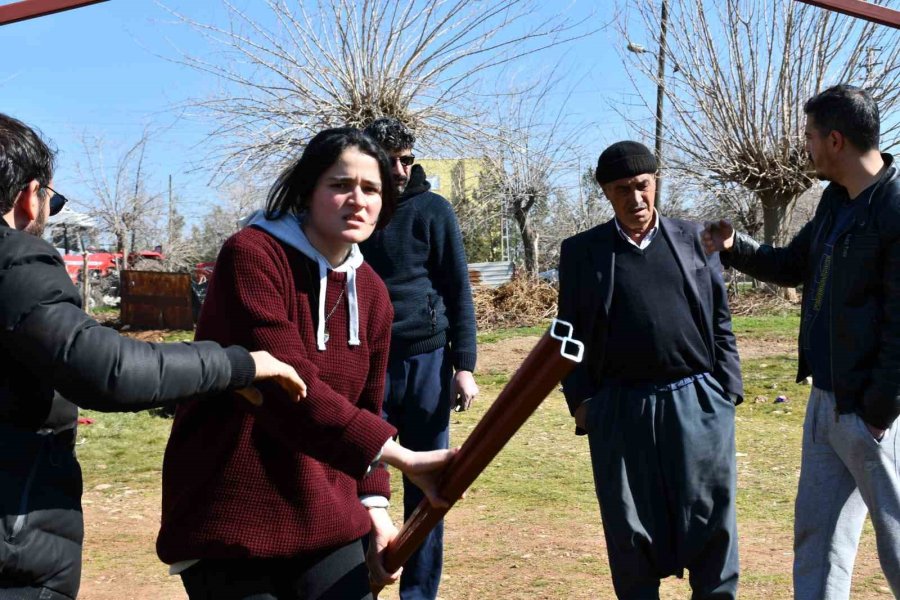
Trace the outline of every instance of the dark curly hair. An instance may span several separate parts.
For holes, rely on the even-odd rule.
[[[5,214],[12,210],[18,193],[34,179],[42,186],[49,185],[54,173],[55,153],[36,131],[13,117],[0,113],[0,214]]]
[[[413,148],[416,140],[414,135],[410,129],[398,119],[391,117],[383,117],[376,120],[366,127],[364,131],[370,137],[380,144],[383,149],[389,153],[396,152]]]

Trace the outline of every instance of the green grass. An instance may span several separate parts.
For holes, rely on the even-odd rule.
[[[511,328],[505,328],[477,333],[477,342],[479,345],[488,344],[507,339],[526,336],[539,336],[544,334],[549,326],[549,321],[545,324],[540,326]]]
[[[794,383],[797,365],[796,358],[791,355],[746,361],[743,365],[745,400],[736,413],[736,437],[738,457],[739,483],[738,510],[743,517],[762,522],[774,522],[780,527],[789,527],[793,518],[793,503],[799,471],[803,419],[810,387]],[[787,402],[775,404],[776,396],[786,396]]]
[[[174,342],[193,341],[194,337],[194,331],[190,330],[169,330],[163,336],[163,342]]]
[[[792,313],[759,317],[758,316],[748,317],[738,316],[732,318],[732,330],[739,339],[766,339],[777,338],[796,339],[799,328],[800,320],[799,313],[793,311]]]
[[[147,411],[136,413],[102,413],[84,410],[82,416],[93,419],[93,424],[79,426],[77,454],[84,467],[85,488],[90,489],[99,484],[112,484],[116,486],[149,486],[158,485],[162,462],[162,456],[171,426],[171,420],[160,418]]]

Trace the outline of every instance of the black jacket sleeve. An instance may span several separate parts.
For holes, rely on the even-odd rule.
[[[581,280],[591,281],[579,276],[580,265],[586,260],[585,256],[586,250],[577,246],[578,238],[571,238],[564,241],[561,246],[558,272],[559,278],[558,318],[572,324],[574,338],[586,344],[587,355],[563,381],[563,392],[570,412],[573,416],[579,405],[594,396],[598,390],[596,381],[591,375],[588,357],[594,349],[589,345],[592,338],[592,327],[593,321],[590,317],[590,309],[581,305],[591,295],[581,288]]]
[[[54,250],[39,240],[44,246],[28,243],[0,274],[0,297],[7,299],[0,308],[0,345],[37,379],[47,380],[70,401],[85,408],[109,411],[139,410],[164,405],[183,398],[215,393],[248,385],[255,375],[253,360],[245,349],[234,347],[226,350],[213,342],[156,344],[126,338],[94,321],[80,309],[77,291],[58,258],[48,253]]]
[[[767,245],[761,245],[745,234],[737,232],[735,236],[734,245],[730,251],[721,253],[721,262],[727,267],[732,267],[759,280],[787,287],[794,287],[802,284],[806,273],[812,239],[817,220],[813,219],[804,226],[786,247],[775,247]]]

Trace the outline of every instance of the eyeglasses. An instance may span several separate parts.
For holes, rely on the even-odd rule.
[[[42,186],[54,194],[50,197],[49,204],[50,209],[48,215],[53,216],[59,213],[67,203],[68,199],[48,186]]]
[[[404,155],[400,156],[392,157],[391,161],[399,161],[402,166],[408,167],[414,164],[415,160],[415,156],[410,154],[411,155]]]

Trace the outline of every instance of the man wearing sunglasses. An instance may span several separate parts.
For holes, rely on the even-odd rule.
[[[447,200],[431,191],[423,168],[416,164],[412,151],[416,138],[405,125],[393,118],[380,118],[364,130],[388,153],[400,198],[391,222],[361,245],[365,259],[385,281],[395,312],[383,407],[385,418],[397,428],[400,443],[414,450],[443,449],[449,447],[449,414],[452,409],[466,410],[479,391],[472,374],[476,361],[476,334],[474,310],[462,237],[453,209]],[[437,595],[442,566],[442,524],[439,524],[404,567],[399,588],[401,600],[433,600]],[[422,499],[422,493],[404,477],[404,519],[408,518]]]
[[[40,237],[49,215],[58,213],[67,201],[50,187],[55,156],[38,134],[22,122],[0,113],[0,346],[0,600],[65,600],[75,598],[79,588],[83,531],[81,507],[81,472],[73,450],[78,406],[107,411],[133,411],[170,404],[184,397],[211,396],[232,390],[258,401],[259,391],[250,389],[251,381],[271,378],[296,396],[305,395],[305,385],[293,369],[264,352],[251,352],[236,346],[225,348],[210,342],[153,345],[119,336],[114,330],[101,326],[82,311],[78,294],[57,251]]]
[[[48,185],[38,187],[38,196],[47,196],[49,192],[49,200],[46,202],[47,210],[40,210],[37,215],[35,220],[28,224],[25,229],[25,232],[36,236],[41,237],[44,231],[48,217],[54,216],[60,212],[67,202],[66,198],[54,190]]]

